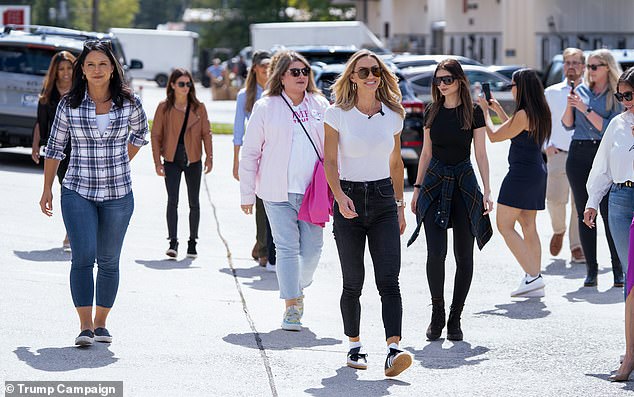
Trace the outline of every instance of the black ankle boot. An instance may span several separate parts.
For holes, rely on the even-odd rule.
[[[463,341],[463,333],[461,329],[460,318],[463,308],[463,306],[455,307],[451,305],[447,325],[447,339],[453,341]]]
[[[620,262],[616,264],[613,263],[612,268],[613,266],[614,285],[612,286],[619,288],[619,287],[623,287],[625,282],[625,277],[624,275],[622,266]]]
[[[428,340],[433,341],[438,339],[441,335],[443,329],[445,325],[445,317],[444,298],[432,298],[432,314],[431,321],[427,329],[426,334]]]
[[[584,281],[584,287],[592,287],[597,286],[598,264],[590,265],[591,264],[586,264],[587,271],[587,275],[585,280]]]

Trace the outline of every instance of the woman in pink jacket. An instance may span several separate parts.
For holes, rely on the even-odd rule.
[[[314,273],[320,257],[323,243],[323,228],[314,224],[298,220],[298,214],[306,189],[310,183],[316,161],[323,156],[323,114],[329,104],[315,85],[310,66],[304,57],[293,51],[286,51],[276,56],[277,60],[268,81],[269,88],[255,104],[247,126],[239,168],[241,199],[241,208],[245,214],[252,214],[257,194],[264,202],[277,252],[277,275],[281,299],[285,299],[285,309],[281,329],[300,332],[304,305],[303,290],[312,283]]]

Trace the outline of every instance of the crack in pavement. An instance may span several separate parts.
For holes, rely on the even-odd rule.
[[[205,191],[207,195],[208,201],[212,208],[214,218],[218,235],[225,247],[227,256],[227,262],[233,276],[237,291],[239,295],[246,318],[252,331],[269,380],[269,384],[273,397],[278,397],[278,396],[270,363],[261,339],[260,334],[257,329],[248,308],[244,295],[233,264],[231,251],[228,242],[224,237],[220,229],[220,223],[217,214],[216,207],[211,197],[206,175],[203,179]]]

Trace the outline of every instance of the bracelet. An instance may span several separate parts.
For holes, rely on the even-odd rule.
[[[422,185],[420,184],[413,184],[413,187],[416,188],[421,189],[422,187]]]
[[[405,201],[401,199],[397,199],[395,200],[397,207],[405,207],[406,205]]]

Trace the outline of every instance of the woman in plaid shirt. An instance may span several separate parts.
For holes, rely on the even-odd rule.
[[[63,152],[66,142],[70,139],[72,149],[67,173],[62,183],[61,202],[62,214],[73,252],[70,277],[71,294],[80,319],[80,333],[74,344],[81,346],[92,345],[93,341],[110,343],[113,339],[106,328],[106,319],[114,303],[119,281],[119,259],[124,237],[133,211],[134,203],[131,185],[129,162],[143,145],[149,142],[144,138],[148,131],[147,119],[139,99],[124,82],[122,68],[114,56],[109,41],[87,41],[82,52],[73,66],[73,83],[70,91],[59,103],[45,152],[44,189],[40,202],[41,212],[50,217],[53,212],[52,183],[60,162],[65,156]],[[92,278],[95,259],[98,265],[96,288]],[[93,299],[96,306],[93,320]]]

